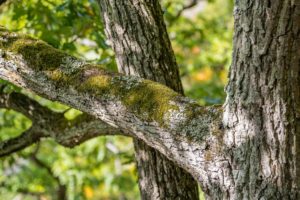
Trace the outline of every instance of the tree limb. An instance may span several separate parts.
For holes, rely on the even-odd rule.
[[[99,136],[115,135],[119,135],[130,136],[126,133],[123,133],[122,131],[107,124],[91,116],[86,114],[82,114],[73,120],[65,122],[64,124],[67,125],[64,129],[55,131],[54,136],[55,141],[62,145],[66,147],[70,147],[71,148],[83,143],[89,139]]]
[[[0,157],[2,157],[18,151],[30,146],[40,140],[41,137],[43,137],[43,135],[40,131],[35,128],[32,128],[22,133],[21,135],[11,139],[9,139],[5,141],[0,142]]]
[[[110,126],[99,120],[94,119],[90,119],[89,115],[83,115],[71,121],[67,122],[67,119],[64,123],[64,126],[58,127],[54,129],[50,128],[56,124],[49,124],[43,127],[34,125],[28,130],[24,132],[19,136],[0,142],[0,157],[6,156],[21,150],[32,145],[37,142],[42,138],[50,137],[63,146],[72,148],[90,139],[98,136],[115,135],[124,135],[128,136],[128,134],[123,133],[117,129]]]
[[[0,108],[4,108],[11,109],[22,114],[28,118],[34,123],[40,123],[38,124],[53,122],[64,117],[62,113],[60,113],[54,112],[47,108],[39,104],[39,103],[23,94],[15,92],[9,93],[5,93],[0,91]]]
[[[218,152],[222,150],[220,144],[223,133],[221,122],[222,112],[221,107],[201,107],[195,102],[183,96],[160,84],[147,80],[135,77],[126,76],[104,70],[101,66],[90,64],[57,50],[43,42],[29,37],[9,32],[4,28],[0,28],[0,47],[2,51],[0,59],[0,78],[32,91],[44,97],[61,102],[91,115],[114,127],[118,127],[125,133],[132,133],[133,136],[141,139],[164,154],[170,159],[176,162],[200,180],[207,179],[206,169],[216,169],[214,159],[223,159]]]
[[[8,155],[32,145],[44,137],[51,137],[60,144],[67,147],[73,147],[82,143],[91,138],[102,135],[116,135],[122,132],[86,114],[83,114],[72,120],[67,120],[62,113],[56,113],[47,108],[42,106],[32,99],[23,94],[17,93],[5,94],[0,92],[0,108],[7,108],[12,109],[23,114],[33,121],[33,124],[31,128],[23,133],[19,136],[2,142],[0,142],[0,157]]]

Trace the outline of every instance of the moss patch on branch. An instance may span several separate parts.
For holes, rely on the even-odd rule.
[[[151,121],[153,120],[157,122],[161,125],[165,126],[164,122],[164,118],[165,114],[169,113],[170,110],[180,110],[177,106],[170,102],[175,101],[176,97],[180,96],[180,95],[167,87],[163,86],[160,84],[147,80],[143,80],[139,85],[132,87],[130,91],[123,93],[122,100],[127,107],[132,110],[136,112],[145,119]]]
[[[32,68],[37,71],[43,71],[50,80],[54,81],[56,85],[67,84],[77,89],[82,92],[87,92],[93,95],[103,98],[107,97],[109,99],[120,100],[126,108],[140,117],[145,120],[151,121],[155,121],[166,127],[165,116],[172,110],[180,110],[173,102],[182,95],[177,93],[165,86],[151,81],[138,78],[125,76],[115,73],[111,73],[105,70],[99,65],[88,64],[65,53],[52,47],[44,42],[30,37],[18,34],[12,33],[1,27],[0,30],[0,48],[18,55],[22,55],[23,59],[27,62],[28,67]]]
[[[44,42],[25,35],[17,34],[9,32],[5,28],[1,27],[0,30],[0,48],[10,52],[21,54],[30,67],[32,67],[38,70],[49,70],[58,68],[62,63],[64,57],[69,56],[65,53],[61,51],[56,49]]]
[[[113,76],[103,75],[97,75],[89,78],[79,85],[79,90],[92,93],[96,95],[100,95],[102,98],[106,97],[109,99],[116,99],[120,100],[127,109],[134,113],[138,116],[145,120],[149,121],[157,121],[160,125],[165,126],[164,122],[164,118],[165,114],[172,110],[180,110],[177,106],[171,103],[171,102],[176,100],[180,95],[167,87],[160,84],[154,82],[133,77],[129,77],[120,75]]]

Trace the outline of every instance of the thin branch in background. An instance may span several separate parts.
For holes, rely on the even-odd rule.
[[[176,15],[173,16],[169,22],[170,27],[181,15],[184,11],[193,7],[197,5],[199,1],[200,0],[191,0],[189,4],[185,5],[178,11]]]
[[[78,145],[89,139],[103,135],[120,135],[118,134],[127,135],[117,129],[87,114],[83,114],[70,121],[65,118],[63,113],[58,113],[53,111],[48,108],[41,105],[39,103],[25,95],[20,93],[13,92],[9,94],[5,93],[0,84],[0,108],[12,109],[28,117],[32,122],[32,127],[19,136],[0,142],[0,157],[6,156],[30,146],[38,141],[42,138],[51,137],[60,144],[67,147],[73,147]]]
[[[40,138],[44,136],[42,133],[43,132],[38,131],[34,128],[30,128],[30,129],[24,132],[19,136],[0,142],[0,157],[3,157],[13,153],[21,150],[32,145],[40,140]]]
[[[58,187],[56,191],[57,198],[56,199],[62,200],[66,200],[67,198],[67,189],[66,185],[61,182],[58,176],[55,175],[52,170],[50,166],[48,166],[45,162],[38,158],[37,154],[39,153],[40,147],[40,143],[37,143],[36,147],[33,151],[29,156],[27,155],[23,157],[28,160],[30,160],[37,166],[41,168],[46,170],[49,176],[53,178],[57,184]],[[39,192],[31,191],[30,189],[26,188],[17,188],[16,192],[17,192],[23,195],[37,196],[39,198],[47,193],[44,192]],[[1,183],[0,184],[0,188],[7,188],[10,186],[3,182]]]
[[[40,143],[38,143],[35,150],[34,151],[30,156],[30,160],[32,161],[38,166],[46,170],[49,175],[55,180],[58,186],[58,188],[56,192],[57,196],[57,199],[62,200],[66,200],[67,198],[67,189],[66,185],[61,182],[58,176],[55,175],[50,167],[43,161],[37,157],[37,155],[39,151],[40,147]]]

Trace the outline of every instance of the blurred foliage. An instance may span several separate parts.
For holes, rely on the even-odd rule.
[[[200,5],[199,8],[193,8],[183,11],[180,17],[173,22],[172,14],[168,13],[169,12],[179,12],[185,4],[175,5],[171,7],[166,14],[167,21],[170,25],[169,28],[169,32],[180,69],[183,83],[185,88],[186,94],[188,96],[198,100],[200,104],[206,105],[209,104],[221,104],[225,99],[224,86],[227,81],[227,73],[231,60],[232,45],[231,43],[233,31],[233,20],[232,16],[233,4],[233,0],[227,0],[223,1],[219,0],[213,0],[209,1],[200,1]],[[187,2],[189,1],[175,0],[179,2]],[[168,2],[173,2],[172,0]]]
[[[120,199],[139,199],[138,186],[131,139],[123,137],[102,137],[88,141],[72,150],[60,146],[51,140],[43,140],[38,144],[7,157],[0,159],[0,199],[41,199],[45,200],[56,199],[59,185],[66,186],[68,200],[87,199]],[[182,9],[188,6],[189,1],[183,0],[162,0],[162,5],[172,44],[179,64],[186,95],[195,99],[204,105],[223,103],[225,95],[223,89],[227,79],[227,71],[231,61],[231,42],[233,26],[232,12],[233,6],[233,0],[218,0],[200,1],[199,6],[193,6],[188,9]],[[104,64],[108,69],[117,70],[113,52],[107,44],[96,0],[9,0],[0,7],[0,24],[14,31],[30,34],[47,42],[55,47],[92,62]],[[0,109],[0,141],[16,136],[31,126],[30,120],[20,114],[10,110]],[[67,119],[71,119],[82,113],[59,103],[49,101],[23,90],[10,86],[8,90],[16,90],[23,93],[55,111],[64,112]],[[33,156],[45,165],[43,167],[33,160]]]
[[[8,3],[0,8],[1,15],[0,24],[13,31],[17,31],[32,35],[45,41],[55,47],[63,50],[71,54],[85,59],[91,61],[104,64],[112,69],[116,69],[113,52],[106,43],[103,26],[101,22],[98,5],[96,4],[96,0],[28,0],[24,1],[20,0],[8,0]]]

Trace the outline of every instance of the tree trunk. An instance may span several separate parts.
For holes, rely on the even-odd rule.
[[[108,37],[115,52],[119,71],[127,75],[132,75],[156,81],[166,85],[183,95],[183,90],[179,74],[178,68],[163,19],[162,10],[157,0],[149,1],[129,1],[107,0],[99,2],[107,36]],[[148,200],[163,199],[186,199],[191,200],[199,198],[197,182],[192,177],[192,176],[169,160],[163,155],[140,140],[134,139],[135,154],[136,158],[139,176],[139,183],[142,199]]]
[[[223,119],[225,130],[223,155],[227,165],[222,170],[220,177],[220,185],[208,185],[204,187],[208,199],[300,199],[299,193],[300,177],[300,50],[300,1],[286,0],[252,0],[241,0],[236,2],[234,13],[235,27],[233,61],[230,71],[227,89],[227,98],[224,108],[224,114]]]

